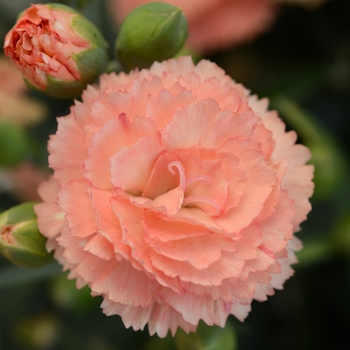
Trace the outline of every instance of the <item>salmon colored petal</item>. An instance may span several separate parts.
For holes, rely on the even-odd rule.
[[[145,232],[151,239],[155,239],[160,241],[165,242],[197,236],[202,236],[212,232],[206,228],[180,221],[176,222],[172,220],[167,219],[165,216],[161,221],[158,214],[148,211],[144,211],[142,215],[142,222],[143,228]]]
[[[96,293],[106,295],[108,299],[115,302],[119,302],[123,304],[130,304],[143,307],[147,307],[153,303],[154,296],[153,295],[157,286],[156,282],[148,277],[142,272],[135,270],[128,261],[117,262],[112,260],[108,263],[96,260],[92,270],[91,265],[92,261],[87,260],[77,267],[77,271],[83,275],[88,277],[87,280],[91,281],[91,287]],[[138,287],[142,285],[142,289]],[[113,288],[110,287],[112,283]]]
[[[57,204],[57,196],[59,189],[56,182],[50,178],[50,179],[42,183],[38,188],[38,192],[40,196],[44,202],[38,203],[34,206],[34,210],[37,216],[37,220],[39,231],[48,238],[52,239],[58,235],[63,224],[65,214],[62,210]]]
[[[142,138],[130,147],[125,147],[120,150],[115,155],[111,157],[111,180],[114,187],[120,188],[124,191],[136,196],[142,193],[144,188],[146,185],[150,176],[154,165],[159,155],[163,152],[164,148],[159,144],[150,138],[145,137]]]
[[[176,110],[187,105],[196,101],[196,96],[193,95],[191,91],[181,91],[178,95],[174,95],[167,90],[162,90],[157,97],[150,96],[148,99],[146,109],[146,115],[150,118],[156,122],[158,128],[163,129],[171,121]]]
[[[157,140],[159,137],[155,124],[149,119],[136,117],[131,124],[129,120],[124,114],[120,114],[118,118],[107,121],[99,131],[93,135],[90,146],[88,149],[88,157],[84,164],[84,175],[94,187],[101,189],[113,189],[113,185],[111,181],[111,168],[110,159],[122,149],[122,148],[131,146],[135,143],[142,137],[149,137]]]
[[[96,235],[90,239],[86,244],[84,247],[84,250],[87,251],[101,259],[106,260],[110,260],[115,256],[113,246],[108,240],[101,235]]]
[[[163,271],[165,275],[172,278],[176,277],[185,282],[190,282],[205,286],[210,286],[212,285],[217,286],[221,284],[224,279],[239,276],[242,270],[244,264],[244,260],[235,259],[234,253],[223,252],[220,260],[211,264],[207,269],[199,270],[185,262],[179,262],[159,254],[151,250],[150,249],[149,254],[153,267],[158,270]]]
[[[116,258],[118,257],[128,259],[130,259],[130,247],[127,245],[122,243],[122,229],[118,217],[114,212],[112,206],[110,202],[111,198],[111,194],[107,191],[98,190],[94,188],[90,188],[89,190],[91,197],[91,202],[96,214],[97,232],[110,243],[113,247],[114,253]]]
[[[68,224],[69,229],[72,235],[78,237],[86,237],[96,232],[96,225],[95,212],[91,204],[90,196],[87,191],[88,187],[86,182],[73,180],[66,183],[64,187],[60,191],[58,198],[58,204],[66,214],[65,218]]]
[[[78,179],[82,178],[83,172],[83,168],[82,166],[87,154],[83,141],[83,131],[74,118],[58,118],[58,129],[56,135],[49,140],[48,148],[50,153],[49,160],[49,166],[55,170],[54,177],[55,180],[62,184],[67,181],[74,179]],[[71,142],[71,140],[75,140],[75,142]]]
[[[282,186],[287,189],[289,194],[290,198],[294,200],[294,209],[296,213],[294,220],[292,220],[294,231],[298,230],[301,222],[306,220],[308,214],[311,209],[311,205],[308,199],[312,196],[314,188],[314,183],[312,182],[314,170],[314,167],[311,165],[306,165],[299,167],[290,169],[287,173],[282,182]]]
[[[183,295],[179,295],[169,291],[163,290],[160,295],[161,299],[165,302],[170,305],[182,315],[186,321],[193,324],[197,324],[201,318],[207,325],[217,325],[224,327],[230,310],[224,302],[212,299],[208,297],[193,296],[189,294]]]
[[[162,138],[162,142],[166,145],[168,150],[179,148],[188,148],[193,146],[197,146],[207,148],[219,148],[228,138],[241,137],[249,138],[253,131],[254,117],[252,121],[247,122],[248,115],[238,115],[234,117],[230,111],[220,111],[218,104],[215,100],[209,99],[207,100],[201,100],[177,111],[174,115],[173,121],[167,127],[163,133]],[[191,130],[190,134],[187,130]]]
[[[149,247],[161,255],[177,261],[187,262],[195,268],[201,270],[209,267],[213,263],[221,259],[221,250],[234,252],[237,250],[234,243],[225,237],[215,234],[208,234],[210,235],[198,236],[194,236],[183,239],[179,239],[171,241],[165,242],[149,238],[148,236],[143,237],[145,241],[149,246]]]

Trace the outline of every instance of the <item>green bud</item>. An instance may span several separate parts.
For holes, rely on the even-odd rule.
[[[52,254],[48,253],[45,247],[46,243],[46,238],[42,236],[37,227],[36,216],[33,209],[35,202],[29,202],[27,203],[21,204],[6,211],[0,215],[0,253],[14,264],[25,267],[39,267],[53,261]]]
[[[188,27],[186,18],[180,8],[165,3],[155,2],[140,6],[130,13],[125,19],[121,26],[120,31],[115,46],[117,56],[125,67],[131,69],[136,67],[143,68],[147,68],[155,61],[161,61],[173,57],[182,47],[187,37]]]
[[[15,125],[5,120],[0,120],[0,166],[11,167],[16,165],[20,163],[23,159],[25,155],[27,143],[26,138],[24,131]]]

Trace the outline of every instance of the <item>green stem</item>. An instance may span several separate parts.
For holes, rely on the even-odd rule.
[[[288,123],[292,127],[297,130],[298,134],[307,142],[325,142],[325,132],[320,124],[318,125],[317,121],[308,113],[292,100],[288,98],[281,96],[277,96],[270,99],[272,107],[277,109]]]
[[[328,240],[323,238],[324,239],[315,239],[308,241],[304,242],[304,248],[300,251],[295,253],[299,261],[298,265],[295,265],[295,268],[299,269],[308,266],[316,265],[323,262],[328,260],[334,256],[334,251],[333,247]]]

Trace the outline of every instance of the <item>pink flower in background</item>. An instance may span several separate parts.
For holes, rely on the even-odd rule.
[[[189,37],[187,43],[189,47],[199,52],[206,52],[233,46],[252,39],[267,29],[273,21],[276,13],[276,2],[272,0],[167,0],[165,2],[180,7],[187,17],[189,24]],[[122,21],[131,10],[143,4],[151,2],[151,0],[111,0],[111,9],[119,25]]]
[[[250,95],[248,90],[236,83],[213,63],[203,60],[196,67],[188,56],[154,64],[147,70],[101,76],[99,87],[89,86],[82,96],[83,102],[76,101],[69,115],[58,119],[58,131],[49,140],[49,163],[54,172],[53,177],[38,188],[43,201],[35,206],[39,228],[48,239],[47,248],[55,251],[56,258],[77,282],[78,288],[88,283],[93,295],[103,295],[102,308],[107,315],[120,314],[126,326],[141,330],[148,323],[149,332],[164,337],[169,330],[174,334],[179,326],[187,332],[194,331],[200,319],[208,324],[224,326],[228,315],[232,314],[242,321],[247,316],[253,299],[264,300],[282,287],[284,282],[293,272],[290,265],[296,261],[293,251],[302,247],[293,234],[311,209],[308,199],[313,193],[313,167],[304,163],[311,157],[307,147],[295,144],[297,137],[294,131],[286,133],[284,124],[275,111],[267,111],[268,101]]]
[[[4,56],[0,56],[0,117],[8,120],[20,126],[25,126],[35,124],[43,120],[46,113],[46,110],[43,104],[28,98],[25,95],[28,89],[24,83],[21,75],[8,58]]]
[[[32,201],[40,201],[40,197],[37,191],[38,186],[49,177],[48,169],[43,170],[36,166],[32,161],[26,161],[11,170],[10,175],[11,181],[13,185],[13,190],[14,196],[18,198],[21,202]]]
[[[327,1],[325,0],[277,0],[278,2],[289,5],[297,5],[304,6],[308,8],[316,8],[322,5]]]
[[[22,97],[26,90],[28,89],[24,83],[20,73],[18,71],[13,65],[9,59],[2,55],[0,57],[0,82],[1,80],[0,89],[0,93],[5,94],[8,96],[18,97]],[[2,114],[1,112],[0,110],[0,114]]]

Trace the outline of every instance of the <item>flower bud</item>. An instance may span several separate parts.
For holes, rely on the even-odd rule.
[[[155,2],[138,7],[127,16],[121,26],[115,47],[117,56],[125,67],[131,69],[136,67],[143,68],[149,67],[155,61],[161,61],[173,57],[182,47],[187,37],[187,33],[188,27],[186,18],[180,8],[165,3]]]
[[[34,202],[28,202],[12,208],[4,212],[0,216],[0,253],[13,263],[20,266],[27,267],[39,267],[52,261],[52,254],[49,254],[45,248],[46,240],[41,234],[38,229],[36,220],[36,216],[33,209]]]
[[[5,54],[10,58],[23,75],[25,81],[29,87],[59,98],[73,98],[79,96],[88,83],[92,82],[104,71],[108,58],[108,45],[96,27],[84,17],[70,7],[59,4],[35,4],[21,13],[15,25],[6,36],[4,47]]]

